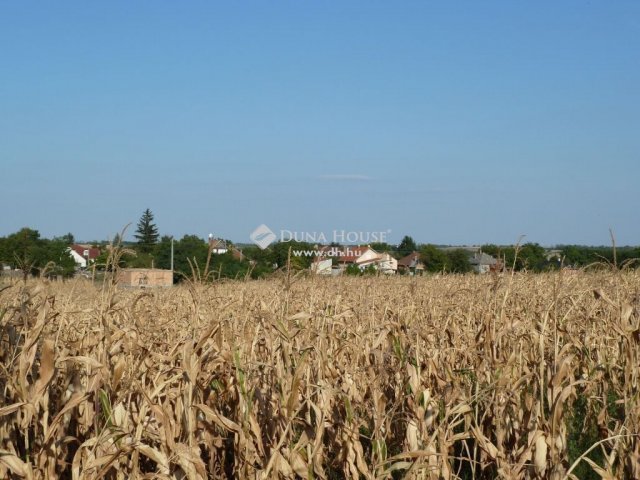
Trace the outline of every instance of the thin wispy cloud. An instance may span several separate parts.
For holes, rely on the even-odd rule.
[[[359,174],[331,174],[329,175],[322,175],[318,178],[322,180],[333,181],[370,181],[374,179],[370,176]]]

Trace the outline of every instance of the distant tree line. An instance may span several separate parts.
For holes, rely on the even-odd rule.
[[[565,265],[571,265],[577,267],[587,266],[592,264],[605,262],[611,265],[616,265],[620,267],[629,266],[638,268],[638,259],[640,259],[640,247],[628,247],[630,246],[619,247],[615,249],[615,259],[614,257],[614,248],[601,246],[595,247],[590,247],[574,245],[561,246],[561,250]]]
[[[230,240],[225,240],[229,251],[222,254],[212,254],[209,244],[198,235],[185,235],[179,239],[173,239],[175,281],[206,276],[210,279],[225,278],[258,278],[267,276],[280,269],[304,270],[309,268],[313,260],[311,256],[290,256],[290,251],[313,251],[317,246],[307,242],[276,242],[263,250],[254,245],[237,248]],[[496,258],[504,267],[537,272],[555,269],[565,266],[579,268],[595,264],[637,267],[640,256],[640,247],[624,247],[614,248],[570,245],[558,247],[552,252],[536,243],[526,243],[517,247],[488,244],[480,247],[481,251]],[[20,269],[24,274],[72,276],[77,268],[68,248],[75,242],[71,233],[51,239],[41,238],[37,230],[26,227],[0,239],[0,263],[14,269]],[[118,267],[170,269],[172,236],[160,235],[152,211],[146,208],[137,224],[133,242],[125,241],[117,234],[111,242],[92,242],[93,246],[101,247],[102,253],[95,263],[96,270],[104,269],[114,246],[122,247]],[[444,248],[431,244],[418,244],[409,236],[404,236],[399,244],[371,243],[371,248],[381,253],[386,252],[398,260],[416,251],[427,272],[466,273],[472,271],[469,251],[465,249]],[[374,268],[362,271],[356,266],[350,266],[345,273],[356,275],[377,273]]]
[[[513,246],[482,245],[481,250],[501,260],[507,268],[513,268],[518,271],[523,270],[538,272],[557,269],[561,267],[578,268],[599,265],[604,265],[621,268],[626,267],[637,268],[640,255],[640,247],[632,247],[626,246],[617,248],[601,246],[596,247],[572,245],[560,246],[550,251],[536,243],[525,243],[517,248]]]
[[[312,250],[313,245],[303,242],[276,243],[263,250],[256,246],[246,246],[242,249],[238,248],[229,240],[224,240],[228,249],[226,253],[214,254],[210,251],[210,244],[197,235],[190,234],[178,239],[173,239],[173,251],[174,281],[180,282],[186,279],[201,278],[206,275],[208,279],[229,278],[259,278],[270,274],[279,269],[290,268],[295,270],[308,269],[313,258],[293,256],[289,259],[289,249]],[[118,235],[113,241],[114,245],[121,244],[125,253],[120,258],[120,267],[139,268],[147,268],[152,267],[166,269],[171,268],[171,253],[172,237],[168,235],[160,235],[152,213],[148,208],[143,213],[137,225],[134,237],[137,242],[122,242]],[[98,264],[106,265],[109,252],[106,248],[98,260]]]
[[[0,237],[0,263],[13,269],[20,269],[25,276],[32,275],[57,275],[68,277],[74,274],[75,264],[68,247],[74,242],[73,235],[69,234],[51,239],[42,238],[37,230],[26,227],[5,237]]]

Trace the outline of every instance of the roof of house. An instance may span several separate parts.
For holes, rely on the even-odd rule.
[[[324,252],[323,256],[330,257],[336,257],[340,263],[353,263],[368,251],[372,251],[376,253],[370,246],[325,246],[319,248],[319,252]]]
[[[228,248],[227,244],[224,240],[215,238],[210,238],[209,240],[209,244],[210,248],[215,249],[226,249]]]
[[[410,268],[416,268],[421,263],[420,258],[420,254],[415,251],[397,261],[399,266]]]
[[[100,254],[100,249],[98,248],[92,247],[88,245],[74,244],[69,247],[73,250],[79,255],[86,258],[85,252],[88,252],[88,259],[92,260],[96,259]]]
[[[495,265],[499,262],[494,257],[483,252],[478,252],[471,256],[469,260],[471,265]]]

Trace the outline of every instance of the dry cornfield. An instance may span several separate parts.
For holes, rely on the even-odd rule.
[[[564,275],[560,273],[475,276],[320,278],[283,276],[267,280],[202,283],[186,282],[172,289],[135,291],[78,280],[62,283],[42,281],[0,285],[0,478],[55,479],[201,478],[411,479],[500,478],[513,479],[640,478],[640,404],[638,379],[640,356],[640,272],[606,271]]]

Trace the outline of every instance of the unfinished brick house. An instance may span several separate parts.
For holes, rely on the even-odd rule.
[[[169,287],[173,286],[173,272],[170,270],[146,268],[129,268],[120,270],[118,277],[118,283],[121,287],[130,288],[146,288]]]

